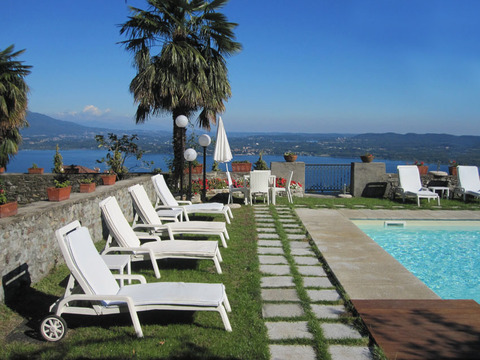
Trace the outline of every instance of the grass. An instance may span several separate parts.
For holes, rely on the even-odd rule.
[[[0,306],[0,359],[34,358],[39,359],[74,359],[87,358],[106,359],[121,358],[160,359],[269,359],[268,341],[261,308],[259,263],[256,248],[256,229],[252,208],[243,206],[234,211],[234,221],[228,226],[231,239],[227,249],[221,248],[224,260],[222,264],[223,274],[218,276],[212,261],[174,261],[160,261],[161,281],[208,282],[223,282],[233,309],[229,316],[233,329],[232,334],[225,331],[219,315],[213,312],[172,312],[160,311],[140,313],[140,319],[145,337],[141,339],[136,338],[129,316],[100,316],[93,317],[64,315],[70,330],[65,339],[58,343],[50,344],[39,340],[35,331],[41,318],[47,314],[49,306],[64,292],[68,270],[65,265],[59,265],[43,280],[27,289],[16,301]],[[295,205],[313,208],[337,208],[396,209],[400,207],[410,210],[419,210],[414,201],[408,201],[404,204],[399,200],[355,198],[349,199],[318,197],[295,198]],[[318,358],[329,358],[326,348],[328,342],[324,339],[318,322],[311,310],[300,275],[295,270],[290,254],[289,244],[280,226],[278,230],[291,266],[298,293],[305,311],[305,317],[315,338],[314,343]],[[480,210],[480,201],[441,200],[441,210]],[[150,266],[146,264],[133,264],[133,271],[144,275],[148,282],[157,281]],[[422,201],[421,209],[438,209],[433,202]],[[359,322],[355,317],[347,317],[344,321],[354,325]],[[287,204],[286,198],[278,198],[277,204]],[[342,292],[341,287],[334,283],[339,291],[344,295],[348,306],[348,296]],[[101,249],[104,243],[99,241],[96,246]],[[292,341],[301,345],[305,341]],[[18,327],[23,320],[26,326]],[[219,216],[215,220],[224,221]],[[322,262],[321,254],[317,253]],[[213,218],[198,218],[209,220]]]

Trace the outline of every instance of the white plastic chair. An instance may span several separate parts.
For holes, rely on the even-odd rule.
[[[271,175],[271,170],[258,170],[256,171],[251,171],[249,178],[250,185],[248,189],[249,195],[250,204],[253,204],[252,199],[256,198],[257,195],[264,195],[264,202],[267,201],[267,204],[270,204],[270,188],[269,184]]]
[[[229,207],[219,203],[209,203],[193,204],[189,201],[177,201],[174,197],[167,185],[164,178],[160,173],[151,178],[154,186],[157,197],[156,199],[155,208],[159,209],[163,208],[170,209],[177,209],[181,208],[184,212],[185,220],[189,220],[188,214],[198,213],[209,214],[224,214],[227,224],[231,223],[230,219],[234,217]],[[162,202],[162,206],[158,205]]]
[[[285,185],[285,188],[281,187],[276,187],[276,183],[272,188],[272,197],[273,199],[276,195],[276,193],[285,193],[289,202],[289,203],[293,203],[293,198],[291,192],[290,186],[292,181],[293,175],[293,171],[291,171],[288,179]]]
[[[228,204],[233,203],[233,194],[237,192],[242,193],[244,196],[244,203],[247,204],[248,193],[248,189],[245,184],[244,187],[235,188],[233,185],[233,181],[232,181],[230,172],[228,170],[226,171],[228,184],[229,191]]]
[[[226,331],[233,331],[226,312],[231,310],[223,284],[168,282],[147,283],[144,277],[140,275],[113,275],[108,268],[96,250],[87,228],[81,226],[77,220],[56,231],[56,236],[61,250],[71,274],[64,295],[49,308],[52,313],[43,319],[40,326],[40,332],[47,341],[58,341],[63,338],[67,330],[66,322],[60,317],[63,313],[87,315],[100,315],[117,314],[123,312],[129,312],[137,337],[143,337],[143,333],[138,317],[138,311],[163,310],[215,311],[220,313]],[[116,279],[128,279],[139,281],[141,284],[119,286]]]
[[[135,212],[135,216],[133,225],[133,229],[145,229],[153,234],[157,232],[164,233],[166,229],[171,240],[174,240],[174,234],[180,234],[209,235],[218,235],[224,247],[227,247],[226,239],[230,238],[226,226],[224,222],[200,221],[194,221],[178,222],[162,224],[161,220],[155,210],[143,186],[138,184],[128,188],[130,194],[132,198]],[[142,223],[137,223],[139,219]]]
[[[100,202],[101,211],[109,232],[105,248],[102,252],[103,255],[112,252],[126,252],[131,253],[132,261],[141,261],[150,260],[156,277],[160,279],[160,273],[156,259],[180,258],[183,259],[205,259],[212,260],[216,267],[218,273],[222,273],[220,266],[221,257],[218,247],[218,242],[214,241],[184,240],[171,240],[161,241],[160,237],[152,235],[135,233],[123,214],[115,198],[110,197]],[[170,223],[165,225],[158,225],[157,228],[164,226],[165,230],[169,226],[178,223]],[[111,246],[114,239],[118,246]],[[140,239],[150,241],[141,243]]]
[[[466,201],[466,196],[469,195],[480,198],[480,181],[479,174],[477,166],[457,166],[458,182],[459,180],[458,186],[455,190],[455,192],[459,192],[463,197],[464,201]]]
[[[397,166],[399,178],[399,186],[397,189],[401,192],[403,201],[404,203],[406,197],[416,197],[418,206],[420,206],[420,199],[425,198],[429,201],[432,199],[437,199],[439,206],[440,204],[440,199],[439,195],[433,192],[422,186],[420,175],[417,165],[400,165]]]

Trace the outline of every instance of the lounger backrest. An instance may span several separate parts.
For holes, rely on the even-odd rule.
[[[419,170],[418,171],[418,166],[414,165],[400,165],[397,166],[399,178],[399,183],[400,187],[407,191],[419,191],[422,187]]]
[[[480,180],[477,166],[458,166],[457,170],[458,174],[459,186],[463,188],[468,191],[480,191]]]
[[[85,281],[92,293],[104,295],[114,295],[118,293],[119,287],[111,272],[97,251],[90,236],[88,229],[84,227],[81,227],[65,235],[65,239],[72,261],[75,265],[79,274]]]
[[[123,214],[115,197],[109,197],[99,203],[103,216],[111,235],[121,247],[138,247],[141,245],[140,241]]]
[[[258,171],[259,170],[255,171],[251,171],[250,174],[250,190],[252,193],[259,192],[268,193],[269,187],[269,181],[271,173],[271,171],[264,170]]]
[[[164,178],[162,174],[157,174],[151,178],[157,195],[160,199],[162,201],[163,205],[170,206],[176,206],[180,205],[178,203],[169,189],[166,183]]]
[[[295,172],[291,171],[287,182],[286,185],[286,189],[289,189],[293,178],[293,173]]]
[[[142,185],[137,184],[133,186],[128,189],[131,195],[134,205],[136,211],[143,223],[148,224],[156,224],[161,225],[161,221],[146,192]]]

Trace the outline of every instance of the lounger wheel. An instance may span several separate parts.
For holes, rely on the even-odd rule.
[[[47,341],[53,342],[60,341],[65,335],[67,331],[67,326],[65,320],[59,316],[55,315],[47,315],[42,321],[40,325],[40,332],[43,338]]]

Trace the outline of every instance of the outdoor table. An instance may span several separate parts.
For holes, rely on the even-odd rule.
[[[119,274],[123,275],[126,268],[127,274],[130,275],[131,273],[131,259],[130,255],[120,255],[106,254],[101,256],[104,261],[109,269],[119,271]],[[122,287],[124,284],[124,280],[123,279],[119,280]],[[131,280],[128,280],[129,284],[131,284]]]
[[[429,186],[428,189],[429,190],[433,192],[440,191],[441,191],[441,198],[443,198],[445,193],[446,193],[446,197],[448,200],[449,196],[449,187],[439,186]]]

